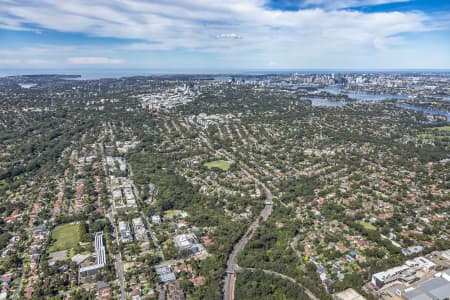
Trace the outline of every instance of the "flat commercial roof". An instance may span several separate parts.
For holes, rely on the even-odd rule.
[[[353,289],[351,288],[348,289],[343,291],[335,294],[335,298],[341,300],[366,300],[366,298],[365,298]]]
[[[80,268],[79,272],[81,273],[83,272],[95,270],[105,267],[104,266],[103,264],[94,264],[96,265],[92,265]]]
[[[437,277],[422,283],[418,285],[416,289],[413,290],[406,293],[405,295],[408,300],[427,300],[440,299],[444,299],[450,295],[450,282],[440,277]]]
[[[160,282],[164,282],[176,280],[176,277],[174,273],[172,272],[170,273],[163,274],[159,276],[160,278]]]
[[[419,288],[428,294],[437,298],[438,299],[443,299],[450,296],[450,282],[442,278],[434,278],[419,285]]]
[[[77,264],[78,265],[82,263],[84,261],[90,256],[88,255],[77,254],[71,258],[71,261]]]

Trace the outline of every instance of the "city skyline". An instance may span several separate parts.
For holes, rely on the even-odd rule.
[[[330,1],[325,0],[283,1],[264,1],[260,0],[208,2],[200,0],[187,3],[178,0],[166,1],[105,1],[66,3],[58,1],[14,1],[3,0],[0,14],[0,69],[125,69],[194,70],[298,69],[450,69],[450,22],[450,5],[441,1],[375,0],[360,0]]]

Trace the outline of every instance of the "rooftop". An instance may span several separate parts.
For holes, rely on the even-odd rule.
[[[444,299],[450,295],[450,282],[449,282],[442,278],[438,277],[439,278],[434,278],[430,280],[418,285],[418,287],[405,293],[406,299],[411,300],[420,300],[424,299],[425,300]]]
[[[351,288],[350,288],[346,290],[335,294],[334,297],[334,299],[339,300],[366,300],[366,298],[365,298],[353,289]]]

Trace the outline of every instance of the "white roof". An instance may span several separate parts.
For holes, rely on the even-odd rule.
[[[377,273],[372,276],[375,277],[383,281],[386,279],[396,275],[405,271],[409,269],[409,267],[405,265],[400,266],[396,267],[395,267],[382,272]]]
[[[84,261],[89,257],[88,255],[78,254],[77,254],[71,258],[71,261],[79,265],[80,264]]]
[[[104,267],[104,264],[94,264],[96,265],[92,265],[80,268],[79,272],[81,273],[83,272],[95,270],[99,269]]]
[[[192,244],[191,243],[189,240],[189,236],[186,234],[181,234],[179,235],[174,237],[173,239],[175,244],[179,247],[187,247]]]

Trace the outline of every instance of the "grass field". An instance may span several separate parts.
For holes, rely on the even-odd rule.
[[[54,241],[48,250],[50,253],[55,251],[66,250],[73,248],[79,244],[81,236],[80,228],[80,224],[79,222],[73,223],[60,225],[54,228],[52,235],[52,240]]]
[[[164,212],[164,216],[167,217],[171,218],[182,215],[183,213],[183,211],[179,210],[168,210]]]
[[[430,129],[446,132],[449,132],[450,134],[450,126],[445,126],[441,127],[434,127]]]
[[[209,169],[214,168],[218,168],[225,171],[229,170],[231,163],[223,160],[216,160],[218,161],[214,161],[206,163],[205,162],[205,166]]]
[[[417,137],[418,138],[428,139],[432,139],[437,138],[436,136],[430,133],[420,133],[422,134],[418,134]]]
[[[450,126],[445,126],[441,127],[437,127],[429,128],[428,127],[427,132],[423,133],[417,135],[418,138],[429,139],[446,139],[450,133]]]
[[[360,224],[367,230],[375,231],[376,229],[376,227],[370,223],[368,222],[361,222]]]

